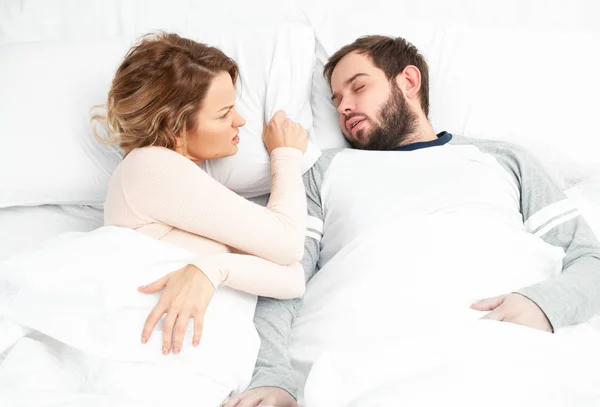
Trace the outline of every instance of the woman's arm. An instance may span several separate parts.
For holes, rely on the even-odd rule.
[[[221,285],[260,296],[278,299],[289,299],[303,297],[305,290],[305,281],[303,267],[298,263],[288,266],[283,266],[252,255],[224,253],[220,254],[212,254],[203,256],[191,262],[207,276],[215,288]]]
[[[216,254],[205,256],[192,264],[168,274],[153,283],[139,288],[142,293],[149,294],[163,291],[159,301],[147,317],[142,334],[141,342],[146,344],[159,320],[166,314],[163,325],[163,354],[167,354],[172,350],[176,355],[181,350],[189,319],[194,319],[193,345],[197,346],[201,338],[203,327],[204,315],[215,290],[204,269],[211,269],[218,263],[218,272],[223,273],[224,279],[223,283],[233,288],[264,296],[286,299],[303,296],[305,285],[304,273],[301,265],[281,266],[250,255],[226,254]]]
[[[272,186],[270,200],[266,207],[255,204],[238,195],[213,179],[190,160],[173,151],[159,147],[148,147],[132,151],[122,164],[121,178],[122,192],[131,208],[137,216],[149,222],[160,222],[216,241],[282,265],[288,265],[298,262],[302,256],[305,231],[306,211],[306,201],[301,171],[302,152],[298,149],[285,147],[275,149],[271,155]]]

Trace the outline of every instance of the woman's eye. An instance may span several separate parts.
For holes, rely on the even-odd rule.
[[[228,111],[222,116],[219,118],[223,119],[227,117],[231,111],[230,110]]]

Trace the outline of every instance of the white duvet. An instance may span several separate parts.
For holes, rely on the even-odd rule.
[[[405,219],[375,228],[349,244],[325,265],[310,283],[304,303],[294,324],[290,349],[301,383],[300,402],[307,407],[368,406],[432,406],[454,404],[465,406],[600,406],[600,334],[586,324],[553,335],[510,324],[479,320],[481,314],[468,308],[473,299],[502,294],[560,273],[564,252],[515,227],[451,214]],[[260,343],[252,320],[257,297],[226,289],[218,289],[208,309],[201,346],[193,349],[189,331],[181,355],[161,355],[161,325],[146,345],[139,344],[143,320],[159,298],[138,293],[136,288],[186,264],[194,254],[127,229],[106,226],[91,233],[67,233],[0,263],[0,355],[0,406],[213,406],[217,406],[232,392],[244,390],[250,379]]]
[[[89,233],[70,233],[51,239],[39,247],[23,252],[0,264],[0,354],[5,354],[0,366],[0,406],[27,406],[218,406],[233,391],[243,390],[249,384],[260,342],[252,321],[257,297],[225,288],[216,292],[208,308],[201,342],[198,348],[191,347],[191,322],[180,355],[163,356],[161,352],[162,330],[160,323],[147,344],[140,344],[141,331],[146,317],[160,296],[138,293],[137,288],[185,265],[195,254],[128,229],[113,227],[103,227]]]
[[[295,321],[291,344],[292,363],[300,373],[301,403],[307,407],[368,406],[431,406],[448,405],[475,406],[600,406],[600,334],[587,324],[560,331],[554,335],[507,323],[479,320],[483,313],[468,308],[474,300],[507,293],[559,274],[562,267],[563,251],[520,229],[488,218],[464,217],[454,212],[433,216],[413,217],[378,226],[353,241],[326,263],[309,284],[303,305]]]
[[[598,354],[599,334],[587,327],[565,334],[554,335],[511,324],[494,321],[481,321],[441,336],[412,336],[400,343],[391,341],[374,341],[362,347],[325,352],[317,359],[306,384],[306,407],[356,407],[397,406],[425,407],[447,405],[501,407],[507,406],[516,407],[594,407],[600,405],[600,358]]]

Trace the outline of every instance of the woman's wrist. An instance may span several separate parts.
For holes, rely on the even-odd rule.
[[[213,268],[209,267],[205,267],[195,263],[189,263],[186,268],[189,272],[196,273],[207,279],[211,284],[215,291],[222,282],[221,275],[219,271]]]
[[[272,158],[277,158],[287,156],[293,156],[298,157],[303,155],[303,153],[300,149],[293,147],[283,146],[273,149],[270,154]]]

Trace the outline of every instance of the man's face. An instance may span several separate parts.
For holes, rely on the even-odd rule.
[[[382,70],[374,66],[370,58],[363,54],[352,52],[340,60],[332,73],[331,84],[333,95],[332,100],[338,110],[340,127],[345,137],[354,148],[373,150],[389,150],[399,145],[404,141],[415,131],[417,124],[417,117],[408,105],[402,92],[398,87],[395,80],[390,81]]]

